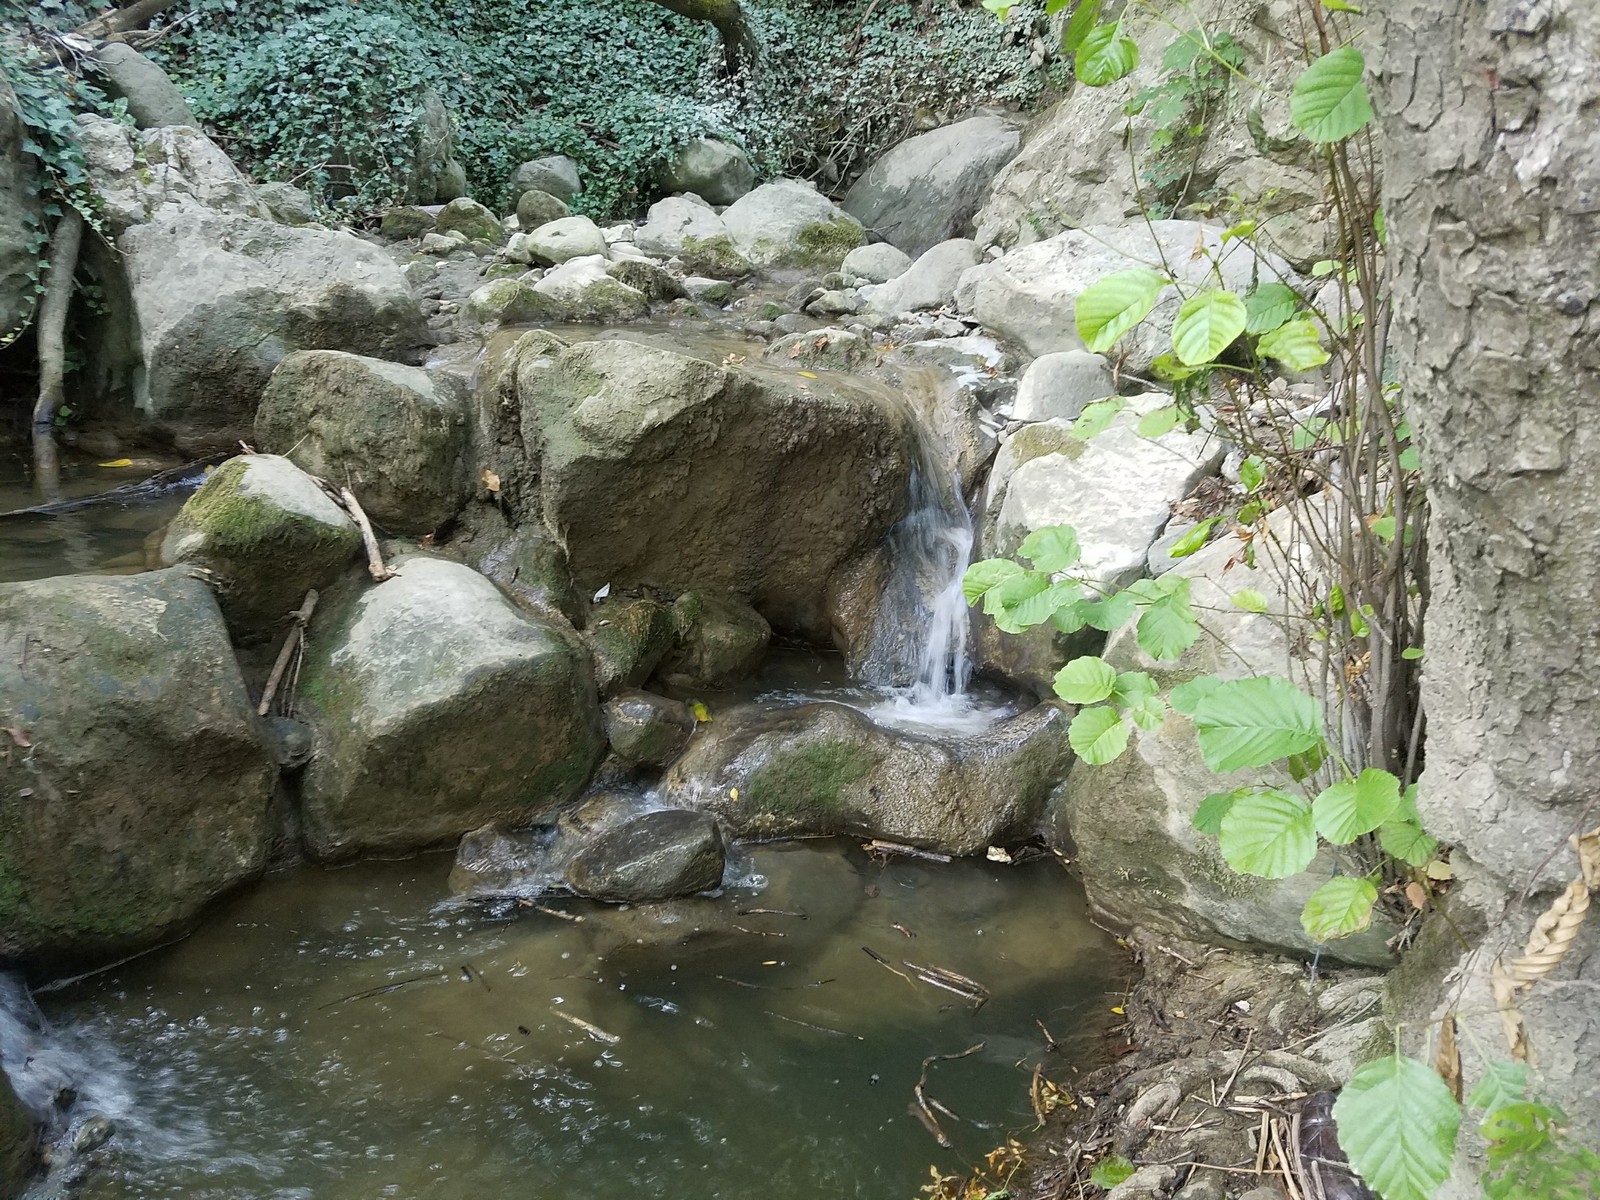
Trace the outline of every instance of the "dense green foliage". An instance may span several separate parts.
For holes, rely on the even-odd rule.
[[[1044,77],[1029,66],[1026,40],[1006,46],[1004,32],[982,9],[939,8],[922,15],[903,4],[769,2],[745,9],[763,50],[750,72],[726,79],[716,31],[645,0],[366,0],[357,7],[342,0],[193,0],[171,37],[154,52],[179,82],[199,115],[228,136],[228,150],[260,177],[299,178],[319,191],[342,176],[329,165],[357,166],[350,205],[363,210],[399,199],[416,154],[425,91],[439,95],[454,116],[459,154],[476,197],[503,205],[505,183],[517,163],[546,154],[565,153],[578,160],[586,187],[577,207],[596,216],[619,213],[651,198],[650,176],[672,146],[698,134],[728,138],[744,146],[764,174],[795,173],[829,184],[907,133],[918,111],[952,114],[982,100],[1027,103],[1039,93]]]

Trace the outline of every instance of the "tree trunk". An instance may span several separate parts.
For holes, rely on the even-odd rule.
[[[1463,961],[1449,929],[1435,920],[1418,964],[1399,976],[1406,1016],[1416,1019],[1457,1007],[1490,1057],[1510,1057],[1482,979],[1495,952],[1525,941],[1534,916],[1577,872],[1567,836],[1600,823],[1600,359],[1600,8],[1591,0],[1386,0],[1369,8],[1377,25],[1364,44],[1374,60],[1386,175],[1384,203],[1393,267],[1395,311],[1391,340],[1417,430],[1432,503],[1432,582],[1422,686],[1429,733],[1420,805],[1428,829],[1453,845],[1460,883],[1446,904],[1480,935],[1482,947]],[[1590,1145],[1600,1141],[1600,1001],[1600,917],[1597,910],[1565,963],[1523,1003],[1544,1087],[1571,1114]],[[1459,966],[1466,972],[1445,986],[1444,972]]]
[[[723,43],[725,71],[732,75],[745,67],[754,66],[759,50],[759,43],[747,22],[739,0],[655,0],[659,4],[680,15],[692,19],[711,23],[717,30]]]
[[[175,6],[180,0],[134,0],[134,2],[112,10],[86,23],[75,31],[80,36],[97,39],[105,39],[131,30],[143,28],[156,16]]]
[[[59,469],[53,425],[64,398],[65,352],[65,330],[84,225],[82,214],[69,204],[58,221],[51,240],[49,262],[36,325],[40,386],[33,413],[33,439],[36,487],[50,502],[60,498]]]

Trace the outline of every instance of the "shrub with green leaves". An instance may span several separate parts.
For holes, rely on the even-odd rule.
[[[745,5],[762,52],[749,74],[725,78],[715,30],[646,0],[367,0],[358,7],[341,0],[196,0],[167,18],[173,34],[155,50],[203,118],[229,137],[229,148],[259,175],[297,176],[317,187],[341,176],[329,167],[351,160],[358,168],[344,205],[362,212],[396,200],[415,149],[424,92],[436,92],[454,115],[459,152],[475,196],[505,205],[504,185],[519,162],[558,152],[578,160],[585,187],[576,207],[596,217],[617,214],[653,198],[652,175],[673,147],[695,136],[721,137],[743,146],[764,174],[788,172],[833,184],[907,133],[919,111],[955,113],[978,102],[1031,103],[1043,85],[1043,75],[1029,65],[1026,39],[1012,45],[982,11],[942,8],[924,14],[905,4],[877,5],[861,0],[841,5],[780,0]]]

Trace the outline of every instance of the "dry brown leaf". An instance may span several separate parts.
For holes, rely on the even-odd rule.
[[[1456,1038],[1456,1021],[1452,1014],[1441,1020],[1440,1038],[1434,1064],[1436,1071],[1450,1089],[1459,1104],[1463,1098],[1462,1061]]]
[[[1414,909],[1421,910],[1427,905],[1427,891],[1420,883],[1413,881],[1406,885],[1405,892],[1406,897]]]
[[[499,493],[501,484],[500,477],[492,470],[488,468],[484,468],[481,473],[481,477],[483,484],[488,491],[492,493]]]
[[[25,729],[19,726],[15,726],[4,729],[14,744],[20,748],[28,748],[32,746],[31,740]]]

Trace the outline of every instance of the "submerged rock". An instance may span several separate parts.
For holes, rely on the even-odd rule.
[[[317,732],[317,749],[303,783],[305,836],[310,849],[321,858],[339,858],[365,852],[406,852],[439,845],[494,819],[520,824],[535,822],[581,791],[605,746],[588,658],[568,629],[520,612],[486,579],[463,565],[417,556],[399,562],[398,577],[368,589],[333,611],[313,629],[301,686],[304,715]]]
[[[890,402],[868,387],[736,370],[635,342],[605,339],[542,352],[517,371],[523,445],[540,448],[539,485],[543,521],[565,539],[575,580],[582,589],[654,587],[673,593],[696,590],[747,600],[772,626],[828,637],[824,595],[832,570],[885,533],[906,506],[912,434]]]
[[[609,743],[618,757],[631,764],[654,767],[665,766],[684,746],[697,725],[694,715],[684,702],[638,690],[624,690],[604,706],[604,720]]]
[[[267,634],[302,603],[308,589],[324,587],[335,579],[360,547],[360,534],[346,513],[308,476],[288,459],[273,455],[251,455],[232,458],[212,472],[171,523],[160,545],[163,565],[191,565],[207,570],[231,629],[246,636]]]
[[[421,534],[434,530],[454,516],[467,498],[467,406],[448,376],[418,368],[336,351],[304,351],[289,356],[273,371],[255,418],[256,439],[264,447],[288,455],[305,470],[351,489],[374,524],[391,532]]]
[[[970,854],[1030,834],[1052,788],[1065,774],[1071,756],[1066,737],[1068,710],[1053,704],[1041,706],[974,736],[937,738],[878,726],[854,709],[832,702],[776,709],[751,706],[719,713],[715,722],[700,727],[663,782],[667,802],[712,813],[738,836],[776,837],[815,834],[846,834],[887,838],[954,854]]]
[[[612,902],[645,903],[706,891],[721,884],[726,852],[718,822],[705,814],[678,810],[666,810],[642,814],[616,827],[601,832],[573,855],[564,872],[567,885],[578,895]]]
[[[809,267],[835,270],[848,252],[866,241],[860,223],[818,192],[811,184],[791,179],[780,179],[757,187],[734,203],[722,215],[722,221],[735,248],[756,267]]]
[[[498,823],[490,823],[465,834],[458,845],[448,884],[453,895],[477,899],[515,895],[534,896],[549,887],[560,875],[551,862],[552,835],[548,829],[511,830]]]
[[[17,1097],[7,1076],[0,1070],[0,1196],[8,1200],[22,1194],[38,1163],[38,1131],[34,1119]]]
[[[181,569],[121,577],[70,576],[1,586],[0,714],[10,752],[0,758],[0,958],[45,966],[115,958],[147,947],[187,925],[209,901],[263,869],[269,832],[268,812],[276,770],[234,659],[221,614],[208,588]]]
[[[905,140],[882,155],[856,180],[844,197],[843,208],[881,239],[915,256],[944,239],[967,235],[992,178],[1019,150],[1023,136],[1015,123],[997,115],[980,114]]]

